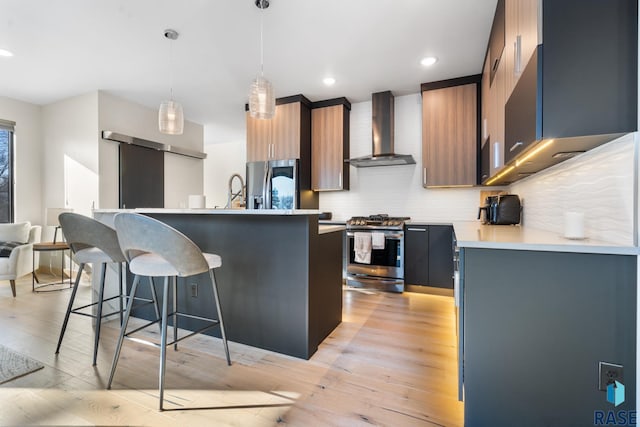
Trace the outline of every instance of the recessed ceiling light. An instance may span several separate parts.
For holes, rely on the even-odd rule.
[[[12,57],[13,55],[13,53],[9,51],[4,49],[0,49],[0,56],[5,57]]]
[[[327,77],[322,80],[323,82],[326,86],[330,86],[334,85],[336,81],[335,78],[331,77]]]
[[[438,60],[436,57],[425,57],[420,61],[421,65],[426,66],[431,66],[435,64]]]

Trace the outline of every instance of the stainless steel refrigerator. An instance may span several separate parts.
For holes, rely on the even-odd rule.
[[[286,160],[278,160],[249,162],[246,164],[247,192],[246,209],[283,209],[288,210],[300,208],[299,159],[288,159]]]

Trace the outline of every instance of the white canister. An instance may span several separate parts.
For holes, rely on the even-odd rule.
[[[564,237],[570,239],[585,239],[585,222],[584,213],[580,212],[566,212],[564,215]]]
[[[188,198],[188,207],[192,209],[201,209],[206,207],[206,196],[204,195],[189,195]]]

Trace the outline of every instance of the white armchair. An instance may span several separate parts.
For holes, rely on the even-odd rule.
[[[25,242],[14,248],[8,257],[0,257],[0,280],[9,280],[11,285],[12,293],[15,298],[16,292],[15,280],[33,271],[33,243],[40,242],[41,236],[41,226],[33,226],[28,222],[11,224],[0,224],[0,242]]]

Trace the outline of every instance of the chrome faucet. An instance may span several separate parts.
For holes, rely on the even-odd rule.
[[[227,204],[225,208],[232,208],[232,203],[236,198],[240,197],[241,199],[240,206],[246,206],[246,193],[245,195],[246,188],[242,176],[236,173],[231,175],[228,184],[228,199]],[[240,190],[234,193],[233,190],[233,184],[234,178],[238,178],[240,181],[240,186],[241,184]]]

